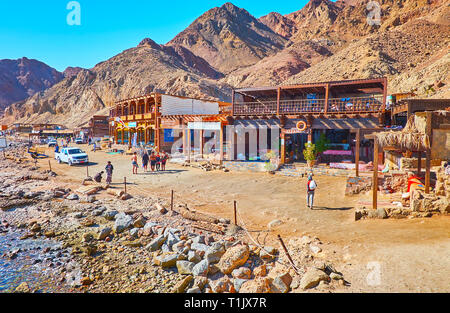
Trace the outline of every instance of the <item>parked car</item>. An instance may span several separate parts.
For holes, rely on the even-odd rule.
[[[85,164],[89,163],[88,156],[85,152],[78,148],[62,148],[59,153],[55,153],[55,159],[56,159],[58,163],[68,163],[70,167],[71,166],[75,164]]]
[[[83,144],[83,139],[81,138],[76,138],[75,141],[76,144]]]
[[[48,143],[48,147],[53,147],[57,145],[57,141],[54,139],[49,139]]]

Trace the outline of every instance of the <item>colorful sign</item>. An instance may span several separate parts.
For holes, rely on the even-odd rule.
[[[128,128],[136,128],[137,126],[137,122],[129,122],[127,125]]]

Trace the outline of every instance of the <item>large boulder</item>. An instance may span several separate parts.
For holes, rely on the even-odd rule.
[[[321,281],[329,281],[330,277],[323,271],[316,268],[310,268],[305,274],[302,278],[300,282],[300,287],[304,290],[316,287]]]
[[[166,237],[162,235],[156,238],[147,245],[146,248],[149,252],[153,252],[159,250],[164,243],[167,237]]]
[[[178,273],[182,275],[190,275],[192,274],[195,263],[187,261],[177,261],[176,264],[177,270],[178,268]]]
[[[245,245],[238,245],[227,250],[220,260],[217,265],[221,272],[225,274],[231,274],[233,270],[245,264],[248,259],[250,254],[249,247]]]
[[[206,277],[208,274],[209,268],[209,264],[207,260],[202,260],[194,266],[192,272],[194,276],[201,276]]]
[[[132,227],[133,225],[133,219],[131,216],[124,213],[120,213],[116,215],[116,218],[114,226],[114,230],[117,234],[121,233],[126,230]]]
[[[161,255],[156,257],[155,260],[155,264],[160,266],[164,268],[168,268],[175,267],[178,260],[178,254],[167,254],[165,253]]]

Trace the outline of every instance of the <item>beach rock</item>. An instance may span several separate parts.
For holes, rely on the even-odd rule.
[[[79,200],[79,196],[76,194],[71,194],[67,196],[66,199],[69,200],[73,200],[71,201],[75,200]]]
[[[174,293],[184,293],[186,289],[194,278],[190,275],[188,276],[187,276],[182,280],[175,285],[173,289]]]
[[[116,215],[116,217],[114,227],[114,229],[115,233],[119,234],[128,229],[133,225],[133,220],[131,216],[124,213],[120,213]]]
[[[240,290],[242,286],[245,282],[250,281],[247,279],[243,279],[235,278],[233,284],[234,282],[234,290],[235,288],[236,292],[240,292]]]
[[[115,210],[110,210],[106,211],[103,215],[106,219],[111,221],[115,219],[116,215],[120,213],[119,212]]]
[[[155,264],[160,266],[164,268],[168,268],[175,267],[178,260],[178,254],[172,254],[164,253],[161,255],[156,257],[154,261],[155,261]]]
[[[99,233],[97,238],[99,239],[97,240],[105,240],[107,236],[108,237],[112,232],[112,229],[109,227],[105,227],[101,229]]]
[[[187,261],[177,261],[176,264],[177,270],[178,268],[178,273],[182,275],[190,275],[192,274],[195,263]]]
[[[86,198],[86,202],[90,203],[94,203],[96,201],[96,197],[93,195],[88,195]]]
[[[135,228],[143,228],[145,225],[145,221],[144,217],[141,216],[139,217],[135,220],[133,224]]]
[[[272,229],[284,223],[282,221],[277,219],[278,220],[274,220],[269,223],[268,224],[268,228],[271,229]]]
[[[209,269],[209,264],[207,260],[202,260],[193,267],[192,272],[194,276],[202,276],[206,277],[208,273]]]
[[[205,254],[205,258],[207,259],[210,264],[218,263],[225,252],[226,251],[224,246],[223,243],[219,242],[214,242],[208,249]]]
[[[312,244],[310,244],[309,247],[312,253],[313,252],[315,254],[317,254],[321,252],[322,250],[319,246]]]
[[[240,267],[240,268],[233,270],[231,274],[234,278],[243,279],[250,279],[252,274],[252,272],[250,268],[244,267]]]
[[[198,287],[194,287],[189,289],[185,292],[188,294],[197,294],[201,293],[201,289]]]
[[[233,270],[245,264],[245,263],[249,257],[250,252],[248,246],[244,245],[238,245],[227,250],[220,260],[217,265],[221,272],[225,274],[231,274]]]
[[[277,252],[277,249],[273,247],[269,246],[265,246],[263,250],[262,248],[259,253],[260,258],[267,261],[270,260],[272,260],[275,256]]]
[[[271,292],[271,288],[270,286],[271,280],[267,278],[257,278],[253,280],[249,280],[245,282],[244,282],[240,288],[239,293],[253,293],[251,294],[258,293],[267,293]]]
[[[330,277],[324,272],[323,271],[316,268],[310,268],[305,274],[302,278],[300,282],[300,287],[304,290],[316,287],[320,282],[321,281],[329,281]]]
[[[193,250],[200,251],[204,251],[206,254],[206,250],[207,252],[209,248],[210,247],[204,244],[198,243],[192,243],[191,245],[191,249]]]
[[[192,251],[192,250],[188,252],[188,259],[190,262],[197,263],[201,261],[202,259],[200,255],[195,251]]]
[[[152,241],[146,246],[146,250],[153,252],[159,250],[165,241],[166,239],[166,237],[162,235],[160,236],[159,236]]]
[[[260,266],[255,268],[253,271],[253,275],[256,277],[265,277],[267,274],[267,266],[264,264]]]
[[[215,281],[211,282],[210,284],[211,288],[214,293],[235,293],[236,291],[232,282],[229,277],[225,276]]]
[[[376,213],[377,218],[381,219],[385,219],[388,218],[388,215],[385,209],[383,208],[377,208]]]
[[[31,293],[31,289],[30,289],[28,284],[25,282],[21,283],[18,287],[17,286],[14,292],[17,293]]]
[[[288,293],[292,282],[292,278],[290,274],[289,273],[285,273],[275,277],[271,284],[272,284],[271,288],[273,292],[284,293]]]

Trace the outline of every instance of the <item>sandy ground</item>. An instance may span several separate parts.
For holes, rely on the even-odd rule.
[[[187,203],[189,207],[215,215],[233,220],[233,200],[237,201],[238,213],[238,224],[247,228],[253,238],[261,242],[277,244],[276,235],[280,234],[287,242],[289,238],[307,235],[317,236],[327,247],[326,251],[334,251],[333,255],[323,256],[333,261],[351,284],[349,292],[449,292],[448,274],[450,273],[450,216],[439,216],[427,219],[373,220],[354,221],[354,207],[359,200],[370,201],[370,194],[359,197],[345,197],[344,193],[346,182],[345,178],[322,176],[317,176],[316,209],[312,210],[306,208],[305,189],[307,179],[278,176],[261,173],[225,173],[220,171],[206,172],[199,169],[182,167],[178,165],[169,163],[165,173],[144,173],[141,167],[138,175],[132,175],[131,164],[131,156],[119,155],[111,156],[101,151],[93,153],[86,145],[81,145],[81,149],[88,152],[90,159],[89,174],[93,175],[103,169],[109,159],[115,167],[113,182],[114,188],[123,188],[123,181],[126,176],[128,192],[132,194],[156,194],[169,200],[171,190],[175,190],[175,203]],[[52,169],[57,173],[59,178],[76,188],[86,175],[86,166],[78,166],[70,167],[66,164],[58,164],[52,159]],[[282,220],[283,224],[269,232],[268,222],[276,219]],[[39,161],[40,168],[48,168],[48,158]]]

